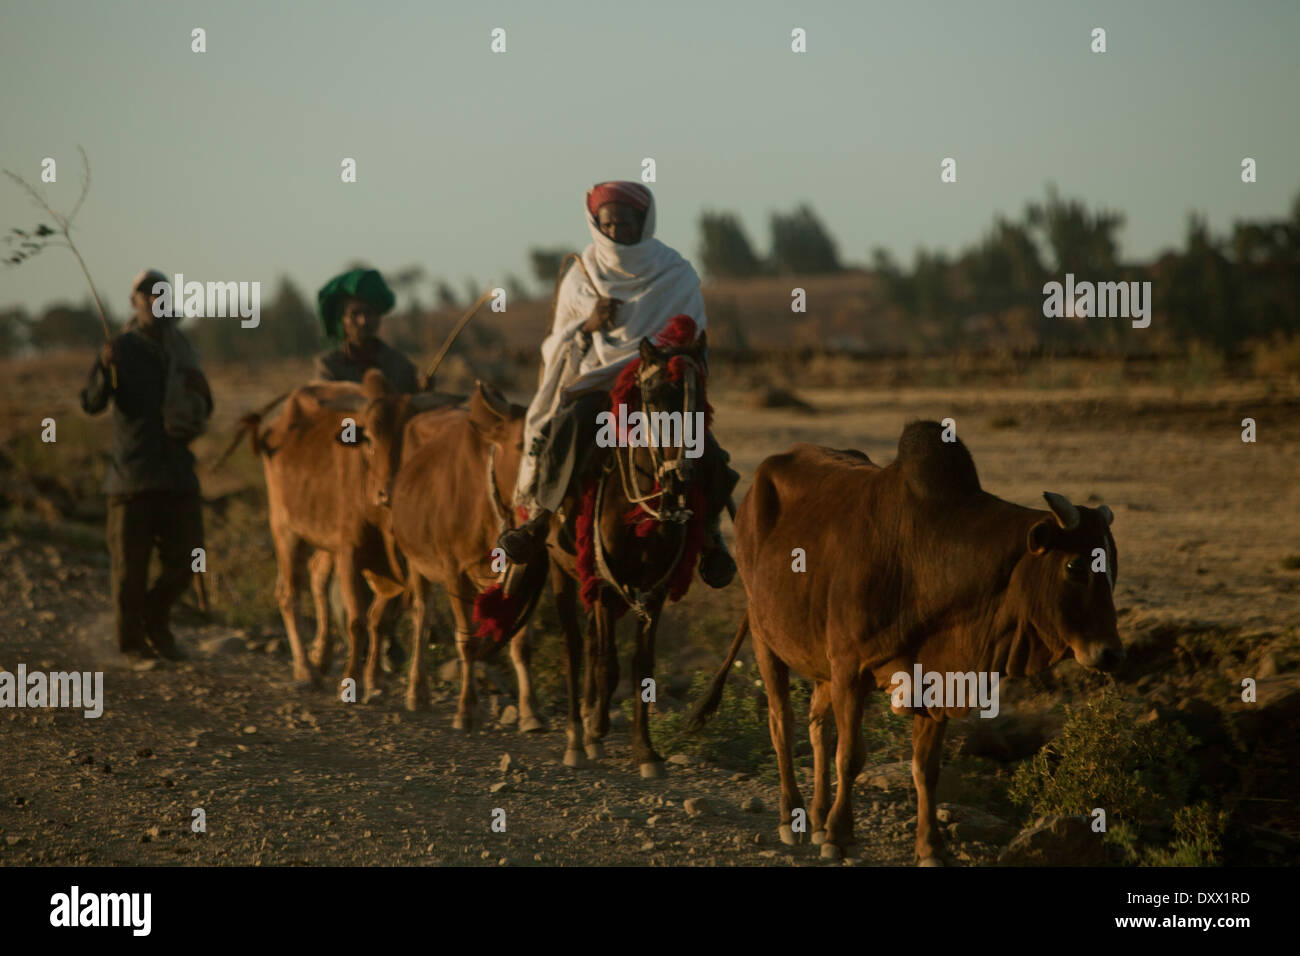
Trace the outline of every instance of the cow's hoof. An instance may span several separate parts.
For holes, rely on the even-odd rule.
[[[779,827],[779,833],[782,843],[791,846],[800,845],[803,841],[803,834],[796,834],[793,830],[791,825],[784,824]]]
[[[576,748],[566,749],[563,761],[565,766],[573,768],[585,768],[587,765],[587,758],[583,750]]]
[[[473,723],[472,718],[458,713],[453,719],[452,726],[453,730],[463,731],[467,733],[472,731],[473,727]]]
[[[363,703],[368,704],[376,702],[384,696],[384,691],[380,688],[371,688],[365,692],[363,699]]]
[[[820,852],[820,858],[830,860],[839,860],[843,858],[843,851],[837,844],[829,842],[822,842]]]
[[[811,836],[811,841],[813,845],[825,845],[827,838],[827,832],[824,828],[814,830]]]
[[[535,716],[530,715],[526,717],[521,718],[519,725],[519,732],[524,733],[528,733],[541,732],[547,729],[546,724]]]
[[[919,859],[918,866],[923,867],[942,867],[945,865],[942,859],[935,856]]]
[[[429,702],[427,697],[423,696],[417,696],[407,694],[405,701],[406,710],[414,712],[425,711],[429,709]]]
[[[664,763],[655,761],[642,762],[639,766],[641,779],[657,779],[665,777]]]
[[[598,741],[585,744],[586,756],[590,759],[595,760],[605,758],[606,752],[603,743]]]

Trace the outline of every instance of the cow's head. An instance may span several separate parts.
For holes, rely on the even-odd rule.
[[[341,430],[335,439],[342,447],[351,449],[364,456],[365,492],[367,503],[385,508],[390,504],[393,482],[400,464],[402,431],[410,412],[409,399],[395,392],[382,372],[371,368],[365,374],[360,395],[332,398],[326,404],[332,408],[354,413],[355,428]]]
[[[1029,527],[1026,543],[1028,554],[1017,567],[1012,586],[1018,585],[1029,621],[1049,645],[1065,644],[1083,666],[1104,671],[1115,670],[1125,658],[1118,632],[1113,592],[1117,576],[1117,551],[1109,528],[1114,516],[1105,504],[1095,509],[1075,506],[1062,495],[1044,492],[1051,513]]]
[[[505,500],[510,500],[523,452],[523,440],[526,410],[509,402],[497,389],[478,381],[469,401],[469,424],[484,440],[498,448],[495,467],[499,486],[507,490]]]

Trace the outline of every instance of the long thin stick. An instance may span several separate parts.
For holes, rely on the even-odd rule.
[[[435,357],[425,377],[426,386],[432,379],[434,374],[447,354],[454,341],[473,316],[492,295],[492,290],[490,289],[483,293],[470,309],[461,318],[451,332]]]
[[[32,199],[46,211],[57,223],[69,249],[73,252],[86,278],[100,316],[106,342],[112,340],[112,331],[105,311],[85,261],[74,244],[70,235],[71,220],[79,210],[88,192],[91,180],[88,158],[83,147],[77,146],[83,162],[83,181],[81,193],[71,213],[66,218],[55,211],[38,191],[17,174],[7,169],[4,173],[26,191]],[[109,368],[111,383],[115,390],[117,386],[116,364],[110,364]]]

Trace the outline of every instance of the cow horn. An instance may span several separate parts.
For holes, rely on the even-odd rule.
[[[476,387],[481,397],[493,413],[500,418],[510,418],[510,404],[499,391],[490,385],[486,385],[481,381],[476,381]]]
[[[1043,495],[1061,528],[1068,531],[1073,530],[1078,527],[1081,519],[1078,509],[1065,496],[1050,492],[1044,492]]]
[[[1096,509],[1098,513],[1102,518],[1107,526],[1109,526],[1113,523],[1114,517],[1113,513],[1107,505],[1103,504]]]

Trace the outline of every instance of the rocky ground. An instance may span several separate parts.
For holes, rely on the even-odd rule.
[[[788,847],[777,840],[777,787],[769,772],[745,772],[671,750],[665,779],[642,781],[629,758],[627,729],[618,711],[605,760],[586,770],[563,767],[555,634],[547,633],[536,669],[551,719],[551,731],[522,736],[510,723],[513,680],[488,670],[482,700],[483,729],[468,735],[451,730],[455,674],[439,673],[431,712],[408,714],[395,678],[378,704],[345,704],[331,692],[294,690],[280,625],[270,600],[271,570],[255,462],[237,460],[220,480],[201,470],[208,502],[212,621],[183,612],[177,631],[193,659],[135,670],[112,649],[101,516],[95,513],[100,433],[67,404],[71,386],[50,377],[20,379],[4,394],[12,436],[31,436],[46,412],[60,419],[59,446],[7,443],[0,460],[0,498],[8,509],[0,526],[0,669],[103,670],[107,703],[98,720],[67,711],[0,710],[0,865],[115,864],[830,865],[813,846]],[[865,450],[880,463],[890,461],[903,421],[952,415],[987,488],[1010,500],[1039,507],[1044,488],[1113,507],[1120,563],[1117,604],[1130,664],[1116,688],[1150,720],[1181,722],[1202,744],[1187,757],[1199,781],[1234,794],[1234,862],[1300,862],[1296,724],[1300,708],[1300,482],[1300,400],[1293,391],[1230,384],[1191,396],[1166,387],[1070,389],[795,389],[807,407],[754,407],[746,393],[717,394],[719,436],[742,474],[741,495],[761,458],[800,439]],[[958,863],[1081,861],[1078,824],[1054,820],[1013,840],[1027,821],[1005,799],[1010,770],[1061,730],[1064,703],[1084,700],[1105,682],[1070,663],[1032,679],[1005,682],[1001,718],[956,722],[949,733],[940,785],[945,830]],[[912,864],[915,810],[904,736],[879,747],[856,785],[857,865]],[[664,617],[656,673],[682,706],[692,675],[718,665],[744,600],[738,586],[716,593],[699,587]],[[280,387],[263,376],[243,390],[223,389],[227,418],[262,402]],[[1260,683],[1257,706],[1236,700],[1243,674]],[[1259,421],[1259,444],[1240,442],[1240,421],[1248,415]],[[198,452],[208,461],[224,439],[223,424]],[[196,808],[206,815],[206,833],[190,830]],[[799,785],[812,795],[806,760]]]
[[[11,670],[24,661],[30,670],[101,669],[106,673],[104,716],[86,720],[79,711],[0,711],[5,771],[0,777],[0,864],[144,864],[821,865],[817,847],[785,847],[776,837],[775,790],[750,778],[684,755],[669,757],[666,779],[642,781],[630,760],[626,730],[617,718],[606,759],[588,770],[562,766],[563,735],[552,718],[552,731],[525,735],[490,719],[491,699],[483,700],[484,728],[468,735],[449,729],[455,696],[440,682],[429,714],[405,713],[398,693],[370,705],[341,703],[331,692],[292,690],[288,662],[278,641],[272,653],[219,625],[179,627],[180,640],[197,651],[189,662],[128,666],[111,649],[101,567],[77,561],[75,551],[11,539],[0,543],[6,565],[2,601],[11,610],[1,664]],[[905,781],[895,772],[861,787],[858,863],[909,864],[916,806]],[[970,859],[986,856],[991,849],[972,842],[956,847]],[[193,809],[205,810],[207,833],[191,832]]]

